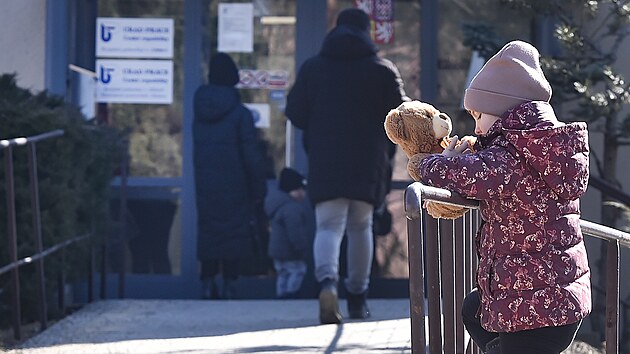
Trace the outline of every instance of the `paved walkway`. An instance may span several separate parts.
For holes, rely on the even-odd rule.
[[[219,353],[410,353],[409,299],[372,299],[368,301],[374,316],[366,321],[347,320],[343,325],[319,325],[317,317],[318,307],[317,300],[308,300],[246,300],[224,301],[182,300],[108,300],[90,304],[24,343],[20,348],[8,352],[29,354],[86,353],[132,353],[137,354],[184,353],[188,354]],[[340,306],[345,314],[346,303],[342,300]]]

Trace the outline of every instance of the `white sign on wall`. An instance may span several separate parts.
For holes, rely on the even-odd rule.
[[[122,60],[106,59],[96,61],[96,70],[98,78],[96,98],[97,102],[122,103],[167,104],[172,104],[173,80],[173,63],[169,60]]]
[[[253,3],[219,3],[218,12],[219,12],[218,21],[218,51],[223,52],[253,52]]]
[[[173,58],[174,31],[174,19],[136,18],[97,18],[96,39],[96,57],[121,58]]]

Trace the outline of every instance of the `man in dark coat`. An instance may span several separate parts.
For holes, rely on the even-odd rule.
[[[341,323],[341,315],[338,308],[337,291],[340,245],[345,232],[348,236],[348,278],[345,282],[348,298],[348,310],[350,318],[365,318],[369,316],[366,300],[373,252],[372,215],[374,207],[380,205],[387,192],[390,159],[395,150],[385,135],[383,125],[386,114],[406,99],[402,80],[396,67],[392,62],[378,57],[369,33],[370,18],[360,9],[346,9],[339,14],[336,27],[328,33],[319,54],[304,63],[288,96],[285,114],[294,125],[304,131],[304,143],[308,158],[309,199],[314,203],[317,229],[314,244],[315,276],[321,287],[319,298],[320,308],[320,322],[325,323]]]
[[[204,297],[233,297],[233,282],[238,276],[241,261],[253,255],[253,212],[258,204],[263,203],[266,191],[265,171],[263,165],[263,157],[258,146],[255,126],[252,113],[240,101],[240,96],[235,86],[239,81],[238,70],[234,62],[227,54],[217,53],[210,61],[209,83],[198,88],[194,97],[193,145],[198,221],[197,255],[202,265],[202,279],[204,283]],[[220,296],[214,283],[214,278],[221,270],[224,282]]]

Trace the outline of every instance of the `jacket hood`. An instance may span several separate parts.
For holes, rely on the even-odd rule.
[[[194,105],[194,110],[196,118],[202,121],[210,122],[219,120],[224,117],[238,105],[240,101],[240,96],[237,89],[233,87],[213,84],[214,83],[210,83],[200,87],[195,96]]]
[[[285,204],[290,202],[292,199],[290,195],[284,192],[277,190],[270,190],[264,204],[265,212],[271,219],[275,213]]]
[[[372,56],[376,54],[378,50],[372,41],[368,33],[352,26],[344,25],[339,25],[328,33],[324,40],[320,54],[325,57],[336,59],[346,60],[355,59]]]
[[[532,168],[556,194],[565,199],[570,200],[578,198],[586,191],[589,174],[589,154],[587,125],[583,122],[567,124],[558,121],[550,104],[542,101],[533,101],[516,106],[506,112],[500,120],[491,127],[491,135],[498,130],[506,138],[507,144],[513,146]]]

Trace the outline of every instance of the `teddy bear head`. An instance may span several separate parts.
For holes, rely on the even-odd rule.
[[[446,138],[448,138],[452,130],[452,123],[450,117],[446,114],[441,112],[430,104],[415,100],[413,101],[404,102],[396,108],[391,110],[386,117],[384,125],[386,133],[390,140],[401,147],[409,158],[419,153],[437,153],[442,152],[444,148],[439,144]]]
[[[446,114],[441,112],[430,104],[418,101],[410,101],[403,103],[396,108],[391,110],[386,117],[384,125],[387,135],[392,142],[400,146],[409,158],[407,169],[410,176],[416,181],[421,181],[420,164],[423,158],[433,153],[441,153],[450,140],[449,136],[452,130],[452,123],[450,117]],[[468,208],[441,203],[434,201],[426,201],[425,206],[429,214],[435,218],[456,219],[468,212]]]

